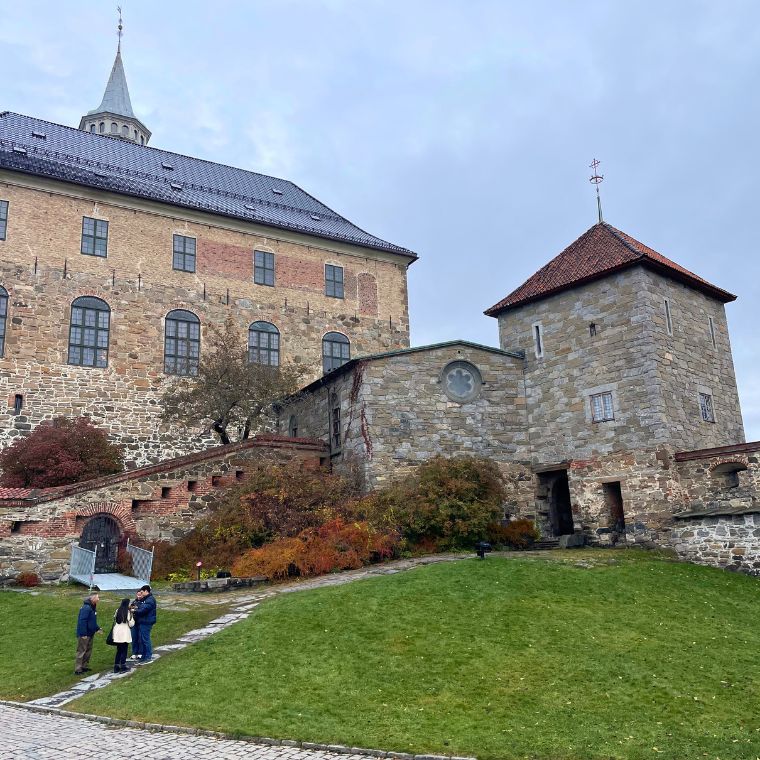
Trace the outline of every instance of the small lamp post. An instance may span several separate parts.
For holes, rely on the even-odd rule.
[[[476,549],[478,557],[482,560],[485,559],[486,553],[490,553],[492,551],[492,547],[490,543],[483,541],[479,541],[481,542],[476,543]]]
[[[201,560],[196,563],[197,573],[197,580],[200,581],[201,577],[201,569],[203,564]]]

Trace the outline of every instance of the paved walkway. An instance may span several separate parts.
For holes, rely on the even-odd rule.
[[[213,603],[230,603],[234,605],[229,612],[213,620],[204,627],[187,632],[175,642],[154,648],[153,661],[172,652],[187,647],[247,618],[262,601],[282,594],[345,584],[374,576],[394,574],[422,565],[459,560],[471,555],[455,554],[440,554],[430,556],[396,561],[370,566],[355,570],[265,588],[259,591],[228,592],[213,596],[209,601]],[[65,691],[29,702],[33,705],[59,708],[93,690],[106,687],[114,680],[129,677],[135,670],[150,667],[151,663],[144,663],[125,673],[104,672],[94,674],[83,679]]]
[[[221,760],[368,760],[367,754],[348,754],[286,746],[274,746],[230,739],[221,739],[168,732],[155,732],[134,728],[117,728],[87,720],[52,714],[42,714],[18,707],[0,705],[0,757],[4,760],[60,760],[68,758],[80,760],[101,760],[108,758],[151,760],[193,760],[198,757]]]

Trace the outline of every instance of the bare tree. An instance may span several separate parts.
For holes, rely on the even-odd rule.
[[[239,328],[229,317],[222,328],[210,327],[208,341],[200,361],[197,375],[176,380],[165,391],[162,397],[163,417],[164,422],[175,422],[186,428],[202,427],[214,431],[223,445],[231,443],[236,432],[238,440],[245,440],[253,433],[266,429],[275,419],[274,405],[280,400],[297,392],[307,374],[307,366],[293,362],[280,366],[273,366],[249,361],[247,344],[241,339]]]

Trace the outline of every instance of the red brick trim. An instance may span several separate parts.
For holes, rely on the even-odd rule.
[[[719,456],[730,456],[736,454],[742,454],[756,452],[760,452],[760,441],[755,441],[746,443],[704,449],[685,452],[679,452],[675,454],[675,461],[685,461],[709,458]]]
[[[88,518],[100,514],[107,514],[113,517],[118,522],[123,533],[131,535],[136,535],[137,531],[137,527],[131,515],[131,503],[119,502],[108,502],[104,501],[94,503],[70,513],[76,518]],[[76,533],[81,534],[81,530]]]

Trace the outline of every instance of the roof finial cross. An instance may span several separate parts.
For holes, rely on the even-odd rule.
[[[123,34],[122,9],[120,6],[117,6],[117,10],[119,15],[118,32],[117,30],[118,40],[117,52],[120,52],[121,39]]]
[[[603,181],[604,177],[598,173],[598,167],[601,162],[594,157],[590,166],[593,173],[589,180],[596,188],[598,215],[598,220],[600,224],[603,220],[600,196],[599,184]]]

